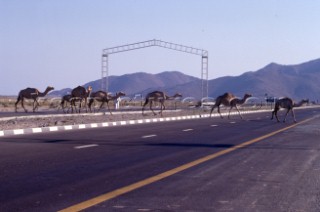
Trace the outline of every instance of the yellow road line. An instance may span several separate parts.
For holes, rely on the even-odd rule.
[[[154,176],[148,178],[132,184],[101,195],[80,203],[59,211],[60,212],[69,212],[80,211],[98,204],[127,193],[142,187],[161,180],[168,177],[185,170],[213,159],[231,152],[236,150],[247,146],[277,134],[287,130],[296,126],[310,121],[317,117],[313,117],[300,122],[281,129],[267,134],[257,138],[253,139],[232,147],[218,152],[204,157],[191,162],[170,170]]]

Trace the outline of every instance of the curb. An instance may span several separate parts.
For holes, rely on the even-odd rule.
[[[192,115],[173,117],[158,118],[146,119],[133,120],[119,121],[110,122],[96,123],[83,124],[73,125],[53,126],[49,127],[29,128],[24,129],[20,129],[6,130],[0,131],[0,138],[2,137],[20,135],[29,134],[44,133],[62,131],[78,130],[85,129],[99,128],[106,127],[121,126],[138,124],[142,124],[162,122],[177,121],[195,119],[210,118],[209,113],[204,115]],[[266,112],[270,112],[270,110],[258,110],[256,111],[242,111],[241,114],[259,113]],[[215,113],[210,117],[220,117],[220,114]],[[238,112],[231,112],[230,115],[238,115]],[[220,113],[224,116],[228,116],[228,113]]]

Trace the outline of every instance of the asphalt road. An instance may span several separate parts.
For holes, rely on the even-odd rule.
[[[240,120],[237,115],[230,119],[211,118],[124,126],[85,130],[57,132],[0,138],[0,211],[87,211],[242,211],[320,211],[320,116],[320,109],[306,109],[296,111],[298,125],[293,125],[290,115],[285,123],[271,122],[269,113],[248,114],[244,115],[246,120]]]

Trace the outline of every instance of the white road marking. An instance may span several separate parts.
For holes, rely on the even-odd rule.
[[[34,133],[38,133],[42,132],[42,129],[40,128],[32,128],[32,132]]]
[[[112,206],[115,208],[120,208],[121,209],[127,207],[125,206]]]
[[[235,124],[237,122],[232,121],[234,122],[230,122],[230,124]]]
[[[211,125],[211,127],[217,127],[219,125]]]
[[[143,138],[148,138],[158,136],[154,134],[150,135],[147,135],[141,137]]]
[[[52,131],[58,131],[58,127],[49,127],[49,130]]]
[[[92,123],[91,126],[91,128],[97,128],[98,126],[98,124],[96,123]]]
[[[73,148],[78,149],[80,149],[94,147],[99,146],[96,144],[91,144],[89,145],[76,146]]]
[[[185,129],[181,131],[187,132],[188,131],[193,131],[193,129]]]
[[[24,134],[24,130],[22,129],[16,129],[18,130],[13,130],[13,131],[15,135]]]

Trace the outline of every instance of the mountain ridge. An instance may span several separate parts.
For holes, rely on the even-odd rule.
[[[244,93],[250,93],[254,96],[264,99],[265,95],[279,97],[286,96],[297,99],[307,98],[317,100],[320,98],[320,58],[303,63],[294,65],[283,65],[272,62],[258,70],[246,72],[238,76],[226,76],[208,80],[208,96],[213,98],[226,92],[231,92],[238,96],[243,96]],[[170,94],[178,92],[182,93],[185,97],[190,96],[197,98],[201,98],[201,79],[196,77],[190,76],[177,71],[165,71],[157,74],[151,74],[144,72],[140,72],[118,76],[109,76],[109,90],[113,92],[122,91],[131,96],[138,93],[143,95],[154,90],[162,90]],[[91,85],[94,90],[100,90],[101,79],[85,83],[83,86]],[[69,89],[65,89],[52,92],[51,95],[64,95]]]

